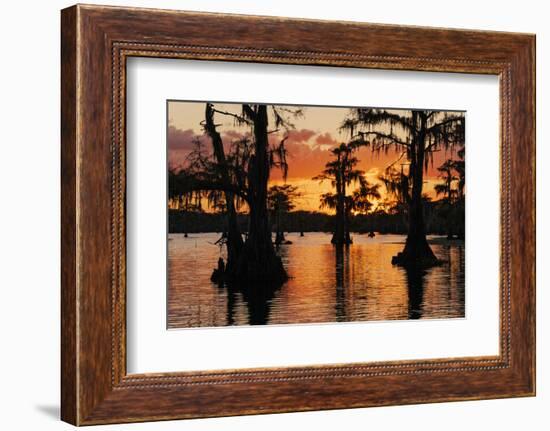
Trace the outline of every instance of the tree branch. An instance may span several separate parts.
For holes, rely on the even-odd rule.
[[[252,120],[253,121],[256,117],[256,113],[251,107],[249,104],[243,104],[242,106],[243,110]]]
[[[218,110],[220,109],[213,108],[212,111],[219,114],[232,117],[237,120],[238,123],[243,123],[250,124],[249,120],[240,115],[226,111]]]
[[[388,134],[380,132],[374,131],[368,131],[366,132],[359,132],[359,136],[362,138],[363,142],[359,141],[355,141],[353,145],[360,146],[365,146],[372,145],[370,141],[365,141],[365,136],[370,135],[376,137],[374,138],[379,138],[391,141],[392,142],[382,145],[389,145],[393,144],[402,146],[408,148],[412,145],[397,138],[394,134]]]
[[[405,149],[399,156],[399,157],[386,167],[386,169],[390,169],[391,168],[397,163],[406,155],[407,151]]]
[[[442,126],[456,122],[461,120],[464,118],[461,116],[450,116],[452,117],[447,117],[445,120],[440,122],[433,125],[427,129],[427,133],[431,133],[438,128],[442,127]]]
[[[198,191],[212,191],[229,192],[244,199],[248,201],[248,194],[244,191],[235,186],[214,182],[207,180],[193,179],[188,182],[187,187],[183,187],[185,192]]]

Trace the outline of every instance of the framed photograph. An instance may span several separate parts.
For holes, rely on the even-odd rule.
[[[62,386],[61,419],[81,425],[527,396],[535,395],[535,35],[81,5],[62,10]]]

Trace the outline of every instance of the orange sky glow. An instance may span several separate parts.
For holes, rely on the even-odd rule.
[[[285,145],[288,152],[288,162],[289,168],[286,183],[296,186],[301,195],[296,202],[296,209],[311,211],[325,211],[319,209],[319,198],[322,193],[333,191],[329,181],[321,182],[311,179],[322,172],[326,164],[331,158],[330,150],[341,143],[348,141],[350,137],[347,132],[340,130],[340,126],[349,113],[349,108],[301,106],[303,116],[290,119],[295,128],[285,131],[281,130],[271,133],[270,138],[276,141],[288,136]],[[204,117],[205,102],[192,102],[168,101],[168,127],[167,131],[168,149],[168,162],[171,167],[180,167],[185,165],[187,156],[193,148],[193,139],[198,138],[208,142],[200,124]],[[355,154],[360,161],[356,168],[363,170],[369,182],[380,183],[381,200],[387,199],[387,195],[379,177],[389,165],[397,159],[399,155],[393,148],[386,153],[375,154],[368,148],[361,148]],[[437,168],[447,159],[456,157],[456,151],[441,151],[434,153],[433,162],[425,173],[424,193],[436,200],[434,185],[439,182]],[[236,126],[232,117],[216,114],[215,120],[225,145],[229,145],[232,141],[250,132],[247,127]],[[241,104],[214,103],[216,109],[240,114]],[[281,184],[285,182],[281,171],[272,169],[269,184]],[[403,158],[395,167],[400,169],[400,163],[407,163]],[[285,108],[293,109],[298,107],[289,106]],[[276,129],[273,124],[270,130]],[[350,191],[355,188],[352,184]]]

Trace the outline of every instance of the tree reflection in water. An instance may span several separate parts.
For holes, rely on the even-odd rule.
[[[348,278],[349,276],[350,246],[341,244],[342,245],[335,245],[335,272],[336,290],[335,313],[335,320],[338,322],[343,322],[348,321],[346,309],[346,292],[349,288]]]
[[[406,268],[406,274],[408,293],[408,319],[420,319],[422,316],[422,305],[424,290],[424,277],[427,271],[416,268]]]
[[[253,286],[215,284],[210,281],[211,267],[219,258],[218,248],[212,246],[219,234],[173,235],[170,240],[168,310],[169,328],[230,326],[234,325],[299,324],[383,320],[464,318],[464,245],[458,241],[441,244],[434,242],[432,246],[445,263],[418,273],[390,263],[391,257],[403,247],[404,236],[381,235],[371,238],[366,235],[355,235],[353,245],[340,247],[330,244],[330,233],[307,233],[303,238],[297,233],[289,235],[294,244],[281,246],[279,252],[284,264],[288,268],[290,279],[280,286],[266,286],[261,283]]]
[[[248,325],[264,325],[269,323],[272,300],[283,284],[259,285],[219,283],[218,288],[227,290],[227,325],[236,325],[235,314],[239,294],[246,305],[248,313]],[[348,299],[350,295],[350,245],[334,245],[335,262],[335,322],[342,322],[349,321],[347,310]],[[425,276],[428,270],[413,268],[402,269],[406,276],[408,300],[407,318],[412,320],[422,318],[422,305],[424,293]]]
[[[242,284],[228,284],[220,286],[227,288],[227,325],[235,325],[235,315],[237,298],[240,293],[246,306],[248,313],[248,325],[264,325],[269,323],[269,319],[272,301],[282,284],[270,284],[272,285],[260,284],[254,285]]]

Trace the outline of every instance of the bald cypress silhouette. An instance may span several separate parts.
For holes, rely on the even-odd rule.
[[[401,192],[407,205],[408,215],[408,231],[404,249],[391,260],[395,264],[407,267],[429,267],[440,263],[427,242],[422,197],[425,172],[432,161],[434,152],[464,145],[464,113],[454,112],[419,110],[394,110],[363,108],[354,108],[341,127],[348,131],[352,139],[352,145],[359,147],[368,147],[375,153],[388,153],[389,149],[395,149],[399,154],[397,160],[405,159],[408,163],[408,173],[402,173]]]
[[[350,220],[352,211],[359,210],[366,213],[370,198],[379,198],[378,187],[369,184],[366,179],[363,171],[355,168],[359,161],[353,154],[355,147],[349,144],[342,143],[330,151],[334,157],[331,161],[327,162],[322,173],[312,179],[322,182],[329,180],[335,189],[335,193],[325,193],[321,195],[320,208],[336,209],[335,225],[331,242],[337,245],[352,244],[350,232]],[[354,183],[358,183],[360,187],[349,196],[346,189]]]
[[[205,107],[205,118],[203,125],[205,132],[211,139],[213,149],[213,153],[217,163],[216,167],[219,173],[224,190],[227,219],[226,234],[227,262],[224,268],[224,273],[233,275],[236,271],[236,266],[244,244],[238,224],[235,202],[235,194],[231,189],[232,180],[224,149],[223,142],[214,122],[214,108],[212,104],[206,102]]]
[[[214,200],[220,200],[220,195],[223,195],[227,217],[227,230],[223,238],[228,254],[228,261],[214,270],[213,281],[242,282],[256,282],[279,283],[287,279],[287,274],[271,240],[271,229],[268,210],[268,183],[271,169],[282,169],[284,179],[288,170],[285,145],[287,134],[279,141],[269,139],[270,134],[281,129],[288,132],[293,126],[288,118],[301,115],[301,110],[258,104],[241,104],[241,113],[219,110],[214,103],[206,103],[205,108],[205,119],[201,124],[212,145],[212,152],[207,151],[203,142],[198,138],[195,149],[187,156],[187,166],[178,172],[175,179],[182,193],[193,193],[198,196],[212,196]],[[215,116],[230,118],[238,125],[248,127],[251,134],[224,143],[215,123]],[[245,203],[248,210],[248,231],[244,242],[238,225],[237,206]],[[269,130],[270,118],[275,129]]]
[[[277,246],[285,242],[283,219],[288,212],[295,208],[295,200],[302,195],[301,194],[296,186],[293,186],[289,184],[285,184],[281,185],[274,185],[268,188],[268,207],[271,216],[274,220],[275,224],[275,243]]]
[[[271,232],[268,215],[267,201],[268,185],[270,170],[274,163],[268,139],[268,114],[266,105],[253,105],[243,104],[243,118],[251,124],[254,138],[254,152],[251,156],[248,165],[247,179],[248,179],[247,201],[249,209],[249,229],[242,253],[239,258],[236,273],[236,278],[241,280],[256,281],[282,282],[288,278],[280,258],[276,253],[271,237]],[[280,161],[286,165],[283,149],[279,149]]]

